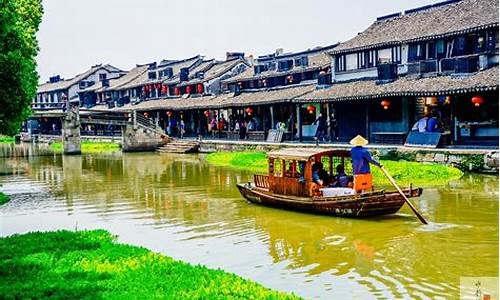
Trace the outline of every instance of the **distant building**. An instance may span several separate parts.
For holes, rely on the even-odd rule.
[[[62,79],[59,75],[51,77],[47,83],[41,84],[38,88],[36,97],[33,101],[33,109],[39,110],[56,109],[61,108],[66,100],[71,101],[78,100],[78,93],[86,88],[102,82],[122,76],[125,72],[109,64],[104,65],[100,64],[91,67],[90,69],[70,79]]]

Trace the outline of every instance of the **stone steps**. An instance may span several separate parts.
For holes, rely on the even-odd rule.
[[[157,152],[162,153],[194,153],[199,151],[200,146],[199,142],[193,141],[185,141],[173,140],[162,146],[157,149]]]

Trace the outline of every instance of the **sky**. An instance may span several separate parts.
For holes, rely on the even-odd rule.
[[[440,0],[309,0],[305,1],[285,0],[136,0],[43,0],[44,14],[38,35],[40,50],[37,60],[40,82],[48,81],[49,76],[60,75],[64,78],[70,78],[96,64],[108,63],[124,70],[129,70],[136,65],[166,59],[181,59],[200,54],[208,58],[225,59],[225,52],[243,52],[257,56],[272,53],[280,47],[286,52],[295,52],[348,40],[368,27],[377,17],[436,2]]]

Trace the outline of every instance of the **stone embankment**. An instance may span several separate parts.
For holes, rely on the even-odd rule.
[[[437,163],[455,166],[465,171],[496,174],[499,170],[499,149],[454,149],[450,148],[438,149],[431,149],[384,145],[368,145],[368,147],[373,154],[381,158],[397,160],[402,159],[410,161],[429,163]],[[290,147],[294,147],[343,148],[348,149],[351,147],[346,144],[319,144],[319,145],[304,143],[271,143],[251,141],[231,141],[203,140],[200,144],[200,152],[209,153],[214,152],[257,151],[261,151],[265,152]]]

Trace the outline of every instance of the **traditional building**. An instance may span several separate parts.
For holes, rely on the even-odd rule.
[[[33,108],[37,110],[61,108],[66,100],[78,100],[78,93],[88,87],[100,84],[104,81],[120,77],[125,74],[125,72],[111,65],[107,64],[105,65],[99,64],[92,67],[87,71],[67,80],[62,79],[59,75],[51,77],[48,82],[40,85],[38,89],[36,97],[33,102]]]
[[[437,114],[443,123],[443,137],[446,144],[498,144],[498,0],[452,0],[405,11],[378,18],[369,28],[332,50],[332,86],[326,89],[319,89],[295,99],[297,103],[316,102],[321,103],[323,111],[330,109],[337,122],[341,141],[347,141],[356,134],[368,136],[372,142],[401,144],[414,123],[424,114],[432,111]]]

